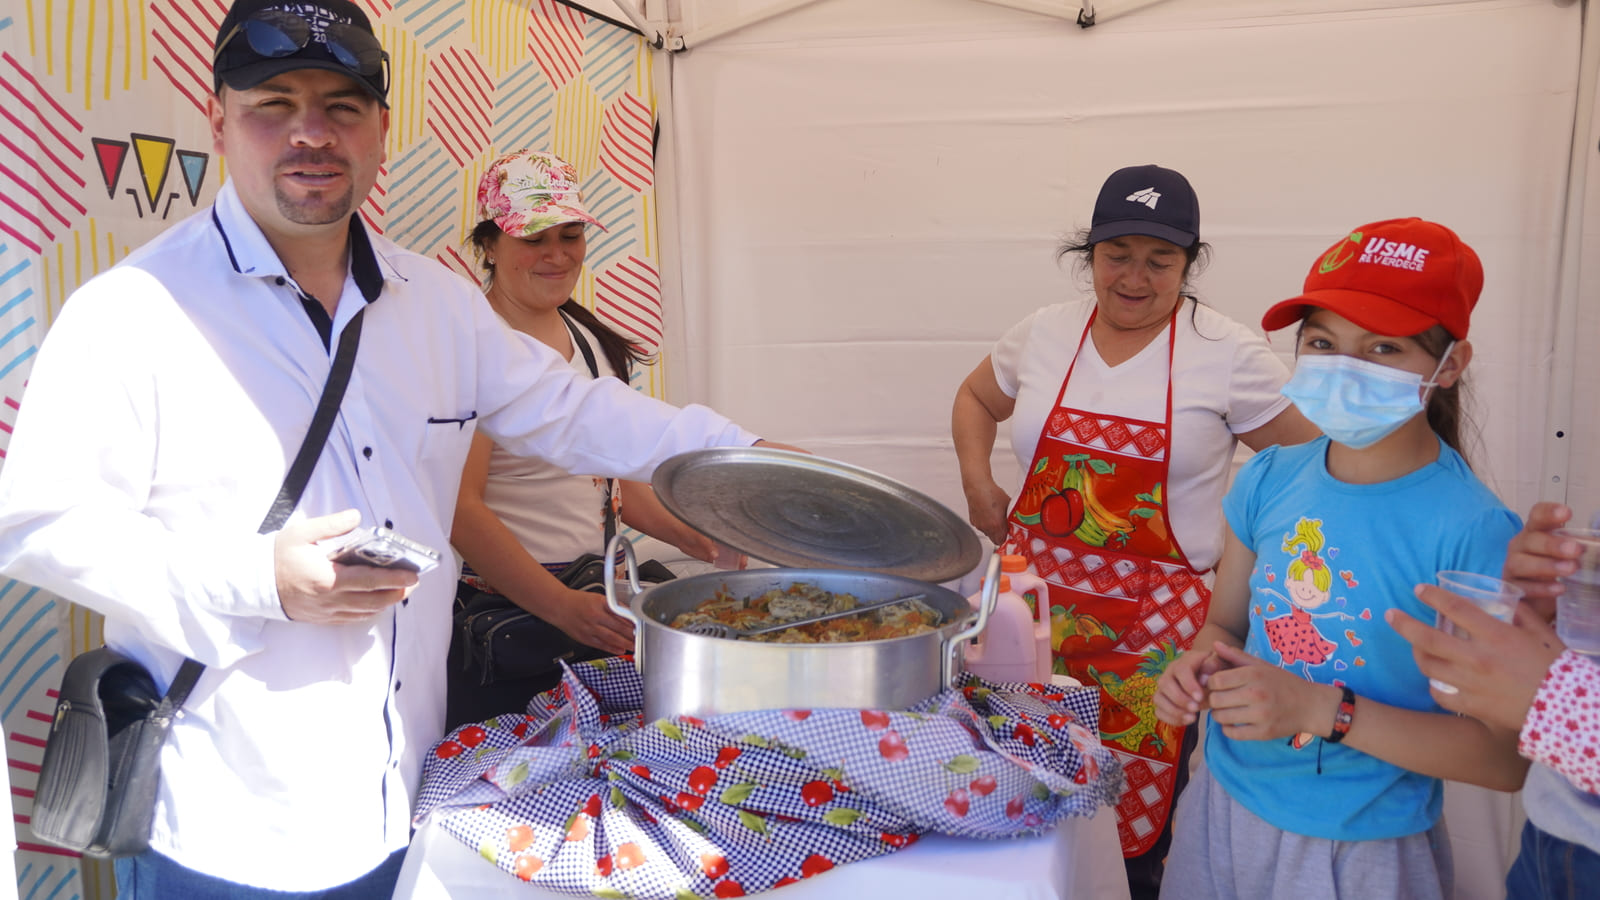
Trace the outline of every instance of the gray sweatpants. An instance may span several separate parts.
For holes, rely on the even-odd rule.
[[[1161,900],[1424,900],[1444,900],[1452,895],[1453,867],[1444,821],[1426,832],[1395,839],[1360,841],[1337,841],[1300,835],[1276,828],[1234,801],[1202,765],[1196,772],[1178,803],[1174,819],[1174,832],[1162,883]]]

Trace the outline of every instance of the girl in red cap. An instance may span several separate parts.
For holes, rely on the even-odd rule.
[[[1301,295],[1273,306],[1262,320],[1267,331],[1297,323],[1297,371],[1282,391],[1326,436],[1308,444],[1264,450],[1244,465],[1223,503],[1229,529],[1208,617],[1191,650],[1169,666],[1160,679],[1155,705],[1164,721],[1185,726],[1210,709],[1204,759],[1176,813],[1163,895],[1190,898],[1347,897],[1443,900],[1451,895],[1452,867],[1440,817],[1443,778],[1516,791],[1526,770],[1511,735],[1439,708],[1406,643],[1383,620],[1388,609],[1430,614],[1412,590],[1445,569],[1497,574],[1520,520],[1479,481],[1460,454],[1461,378],[1472,356],[1466,328],[1483,283],[1478,256],[1447,228],[1417,218],[1362,225],[1314,262]]]

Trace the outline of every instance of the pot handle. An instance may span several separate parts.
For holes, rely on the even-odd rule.
[[[976,619],[970,626],[951,637],[945,646],[942,656],[942,681],[947,689],[954,689],[959,670],[958,656],[965,641],[982,633],[986,626],[988,617],[995,607],[998,599],[1001,556],[997,550],[991,557],[986,569],[983,581],[983,590]]]
[[[620,549],[624,558],[629,585],[631,590],[630,597],[639,595],[641,589],[635,552],[631,543],[623,534],[616,534],[606,549],[603,565],[603,576],[607,606],[612,612],[633,624],[635,632],[635,666],[643,672],[643,631],[639,619],[629,607],[619,601],[616,595],[616,558]]]

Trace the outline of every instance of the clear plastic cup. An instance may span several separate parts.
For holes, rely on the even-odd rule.
[[[1521,588],[1495,577],[1460,571],[1441,571],[1436,574],[1436,581],[1439,586],[1452,593],[1471,602],[1481,610],[1504,622],[1511,622],[1516,608],[1524,593]],[[1447,634],[1457,634],[1454,623],[1441,613],[1437,616],[1436,626]],[[1444,693],[1458,693],[1458,688],[1436,679],[1430,679],[1430,685]],[[1461,634],[1462,639],[1466,639],[1467,635]]]
[[[1581,548],[1577,569],[1573,574],[1560,579],[1565,589],[1558,599],[1556,628],[1559,638],[1570,649],[1588,655],[1600,655],[1600,530],[1577,528],[1562,528],[1552,532],[1556,537],[1577,541]]]

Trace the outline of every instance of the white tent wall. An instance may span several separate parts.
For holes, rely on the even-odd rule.
[[[1552,343],[1524,361],[1529,365],[1546,367],[1552,375],[1552,394],[1558,398],[1542,432],[1548,459],[1540,495],[1548,499],[1563,499],[1581,515],[1600,516],[1600,390],[1600,354],[1593,353],[1595,338],[1600,335],[1600,81],[1595,80],[1600,61],[1600,20],[1585,25],[1589,45],[1585,49],[1587,70],[1584,83],[1588,95],[1579,109],[1587,113],[1587,125],[1580,118],[1578,138],[1574,141],[1574,177],[1581,189],[1573,198],[1577,208],[1568,212],[1572,233],[1567,243],[1573,258],[1568,261],[1570,288],[1563,292]],[[1591,7],[1590,16],[1600,13]]]
[[[675,388],[763,431],[899,476],[960,508],[947,416],[955,387],[1003,330],[1033,309],[1081,292],[1084,278],[1053,258],[1058,240],[1084,224],[1103,176],[1124,163],[1160,162],[1188,173],[1200,194],[1213,261],[1195,283],[1203,300],[1248,323],[1298,286],[1308,263],[1346,228],[1376,218],[1415,214],[1449,223],[1480,251],[1488,270],[1484,300],[1474,320],[1479,470],[1514,507],[1526,508],[1539,494],[1545,397],[1579,43],[1578,10],[1541,0],[1403,6],[1389,9],[1285,13],[1288,3],[1168,3],[1090,29],[970,0],[829,0],[694,49],[675,59],[671,132],[680,215],[685,360]],[[1273,344],[1289,354],[1287,334]]]
[[[1475,468],[1509,505],[1524,513],[1538,498],[1568,499],[1582,513],[1599,507],[1594,391],[1578,388],[1574,414],[1550,410],[1569,161],[1578,98],[1581,7],[1549,0],[1382,4],[1320,0],[1172,0],[1082,29],[1068,21],[969,0],[824,0],[814,3],[679,0],[675,33],[686,35],[768,9],[782,14],[696,45],[673,58],[661,189],[674,197],[683,310],[680,357],[668,397],[706,402],[761,433],[894,476],[965,512],[947,422],[955,388],[1004,330],[1037,307],[1081,294],[1086,277],[1054,259],[1058,241],[1087,222],[1100,181],[1118,166],[1154,162],[1183,170],[1197,187],[1214,260],[1194,284],[1202,300],[1255,327],[1267,306],[1297,290],[1312,259],[1353,225],[1413,214],[1450,224],[1483,256],[1487,283],[1473,323]],[[1496,897],[1520,821],[1514,799],[1454,785],[1446,792],[1461,898]],[[1570,290],[1579,336],[1597,333],[1595,292]],[[1600,240],[1584,240],[1584,286],[1600,278]],[[994,464],[1003,485],[1017,472],[1003,428]],[[1592,385],[1599,362],[1581,352],[1570,385]],[[1600,185],[1590,184],[1586,235],[1600,234]],[[1272,343],[1288,359],[1293,339],[1286,331]]]

